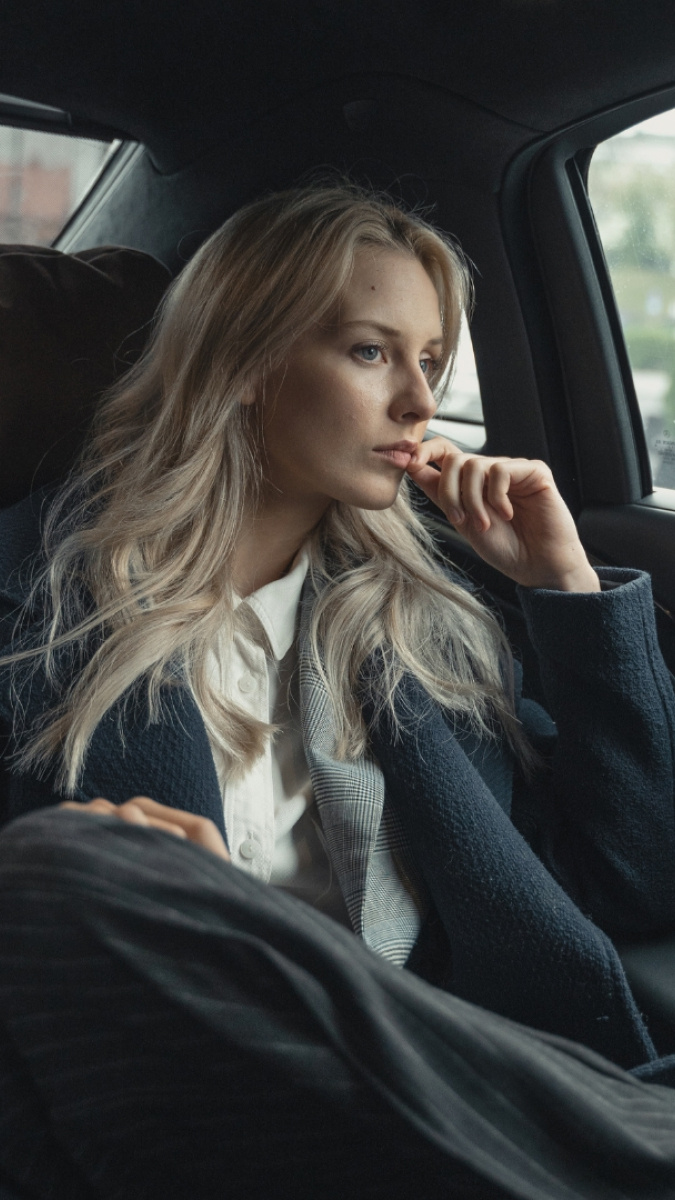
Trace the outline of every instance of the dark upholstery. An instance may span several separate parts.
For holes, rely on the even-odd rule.
[[[0,1200],[28,1200],[25,1193],[19,1193],[13,1188],[0,1181]]]
[[[34,489],[63,477],[79,451],[97,397],[137,359],[149,334],[152,316],[171,278],[168,269],[150,255],[128,248],[104,246],[69,255],[50,248],[0,245],[0,508],[13,504]]]

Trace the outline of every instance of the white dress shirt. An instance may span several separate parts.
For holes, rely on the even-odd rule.
[[[209,736],[224,803],[224,819],[233,865],[263,880],[293,893],[352,928],[346,907],[326,851],[303,745],[297,689],[297,627],[300,597],[308,566],[308,553],[301,547],[286,575],[236,602],[247,605],[259,623],[260,643],[238,632],[230,646],[220,646],[210,654],[209,667],[213,684],[229,699],[259,719],[283,726],[274,740],[268,740],[264,752],[240,781],[227,780],[227,764],[219,745]]]

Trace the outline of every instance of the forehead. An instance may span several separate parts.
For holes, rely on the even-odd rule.
[[[425,336],[438,336],[441,326],[439,299],[433,282],[422,265],[413,255],[406,252],[375,247],[361,247],[356,251],[353,272],[341,299],[339,319],[344,322],[366,317],[399,327],[401,323],[431,325]]]

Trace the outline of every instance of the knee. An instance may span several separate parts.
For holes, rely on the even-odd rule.
[[[220,892],[233,871],[229,863],[191,842],[159,829],[127,823],[113,816],[49,806],[12,821],[0,831],[0,891],[7,893],[34,887],[63,895],[100,898],[110,892],[138,892],[149,886],[157,887],[160,880],[169,889],[180,881],[181,886],[215,887]]]
[[[44,808],[11,821],[0,832],[0,887],[1,891],[20,890],[24,885],[71,880],[75,882],[84,874],[93,873],[102,876],[100,860],[109,830],[104,827],[119,824],[109,818],[94,817],[72,810],[65,810],[55,806]]]
[[[28,814],[22,815],[11,820],[0,829],[0,865],[19,865],[24,861],[32,861],[37,854],[39,858],[44,848],[50,854],[56,846],[66,847],[75,836],[74,825],[80,823],[77,819],[81,815],[74,811],[75,823],[71,818],[71,812],[55,806],[51,806],[38,809]]]

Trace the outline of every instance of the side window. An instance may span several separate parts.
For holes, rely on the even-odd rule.
[[[650,456],[654,485],[675,489],[675,110],[650,119],[597,146],[589,170],[589,195],[605,252],[621,318]]]
[[[21,243],[35,245],[49,245],[64,226],[95,178],[110,150],[109,143],[9,126],[0,124],[0,243]]]
[[[455,441],[465,450],[480,451],[485,443],[485,430],[480,391],[470,334],[467,323],[463,321],[460,336],[455,370],[449,386],[440,401],[435,418],[429,422],[429,431],[444,435]]]

